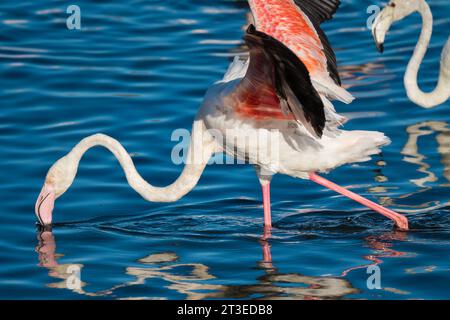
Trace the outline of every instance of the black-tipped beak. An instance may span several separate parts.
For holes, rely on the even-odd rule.
[[[50,226],[52,223],[52,214],[54,207],[55,200],[56,198],[54,189],[52,185],[45,183],[39,195],[35,205],[35,213],[38,219],[40,224],[44,226]]]
[[[380,43],[377,38],[377,31],[375,28],[373,31],[373,35],[374,41],[376,45],[378,52],[383,53],[384,51],[384,43],[382,42]]]
[[[376,42],[376,46],[378,51],[381,53],[385,52],[384,51],[384,43],[380,43]]]
[[[43,225],[41,221],[37,222],[36,223],[36,228],[39,233],[50,232],[52,232],[53,226],[52,224],[48,225]]]

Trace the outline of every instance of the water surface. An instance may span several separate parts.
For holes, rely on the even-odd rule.
[[[179,202],[171,204],[147,203],[127,185],[124,175],[113,156],[102,149],[91,150],[84,158],[74,185],[57,203],[53,232],[40,232],[35,227],[34,204],[48,168],[85,136],[100,132],[116,137],[132,154],[138,170],[153,184],[160,186],[172,183],[182,168],[171,163],[170,154],[177,141],[171,141],[172,130],[179,128],[189,129],[206,89],[223,75],[233,55],[241,50],[243,29],[249,12],[246,1],[205,0],[76,1],[82,12],[82,30],[67,30],[66,25],[68,1],[19,1],[3,0],[0,4],[0,156],[2,160],[0,192],[0,299],[21,299],[147,298],[154,299],[275,298],[315,299],[450,299],[450,208],[449,204],[450,152],[449,103],[431,110],[423,110],[407,100],[402,82],[403,73],[422,25],[417,15],[395,25],[388,37],[384,56],[377,53],[366,25],[366,9],[373,1],[346,0],[333,21],[326,23],[324,27],[336,51],[344,83],[358,99],[351,105],[336,104],[337,109],[351,118],[346,129],[384,130],[393,143],[367,163],[343,166],[327,177],[408,216],[412,230],[407,233],[395,231],[390,221],[310,182],[277,175],[272,184],[273,217],[275,225],[270,238],[263,233],[260,188],[252,166],[209,165],[196,189]],[[421,87],[431,91],[437,79],[441,49],[448,36],[450,4],[447,0],[429,0],[435,19],[435,28],[430,47],[420,73]],[[369,290],[367,286],[367,266],[380,266],[382,290]],[[69,289],[66,280],[74,266],[81,268],[82,289]]]

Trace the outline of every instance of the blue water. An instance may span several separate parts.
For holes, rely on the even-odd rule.
[[[54,231],[40,233],[35,226],[34,204],[49,166],[85,136],[102,132],[117,138],[132,154],[139,171],[153,184],[160,186],[170,184],[182,170],[170,161],[170,154],[177,141],[171,141],[172,130],[179,128],[189,129],[206,89],[223,75],[233,55],[241,49],[241,39],[248,11],[246,1],[207,0],[61,1],[20,1],[2,0],[0,4],[0,156],[2,160],[0,191],[0,299],[150,298],[155,299],[264,298],[326,299],[450,299],[450,213],[449,198],[450,176],[450,103],[426,111],[408,101],[401,81],[421,26],[420,18],[416,15],[394,26],[387,40],[384,56],[377,53],[366,25],[366,9],[373,1],[345,0],[334,20],[323,25],[337,53],[344,82],[358,99],[351,105],[336,104],[337,109],[351,118],[346,129],[383,130],[394,142],[368,163],[340,167],[327,177],[408,216],[412,230],[406,233],[395,231],[390,221],[310,182],[277,175],[272,184],[274,229],[269,241],[262,240],[262,213],[260,189],[253,167],[244,165],[216,165],[207,167],[198,186],[181,201],[171,204],[147,203],[127,185],[124,175],[113,156],[102,149],[91,150],[83,159],[74,186],[56,202]],[[431,91],[437,79],[441,49],[448,36],[450,4],[447,0],[429,0],[435,19],[435,28],[430,47],[420,73],[421,87]],[[82,30],[68,30],[66,26],[68,4],[80,5]],[[382,289],[368,289],[367,266],[379,266]],[[67,284],[77,266],[81,271],[81,289]]]

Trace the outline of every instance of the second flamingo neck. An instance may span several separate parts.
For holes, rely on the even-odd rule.
[[[441,64],[441,74],[440,72],[438,83],[434,91],[430,92],[424,92],[419,88],[418,81],[418,73],[428,48],[432,34],[433,28],[433,19],[431,11],[428,5],[424,2],[422,2],[419,7],[419,12],[422,18],[423,24],[419,40],[414,50],[413,55],[408,64],[407,70],[404,78],[404,82],[408,96],[412,101],[426,108],[440,104],[446,101],[449,95],[448,80],[444,77],[444,73],[442,71],[443,67]]]

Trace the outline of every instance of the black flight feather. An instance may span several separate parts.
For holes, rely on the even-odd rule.
[[[320,26],[323,22],[331,19],[341,4],[341,0],[294,0],[295,4],[307,15],[314,27],[322,43],[327,60],[327,68],[330,75],[337,85],[341,85],[341,80],[338,71],[336,57],[334,52],[327,37]]]
[[[274,38],[262,32],[256,30],[254,26],[250,25],[247,30],[244,40],[250,49],[250,70],[252,67],[252,60],[262,62],[263,65],[258,68],[264,68],[263,75],[272,79],[267,79],[274,87],[279,98],[284,100],[297,121],[301,121],[297,115],[303,114],[306,121],[311,125],[318,137],[322,136],[326,120],[325,116],[324,105],[320,96],[313,86],[309,73],[306,67],[296,54],[282,43]],[[299,102],[294,104],[287,98],[291,92]]]

